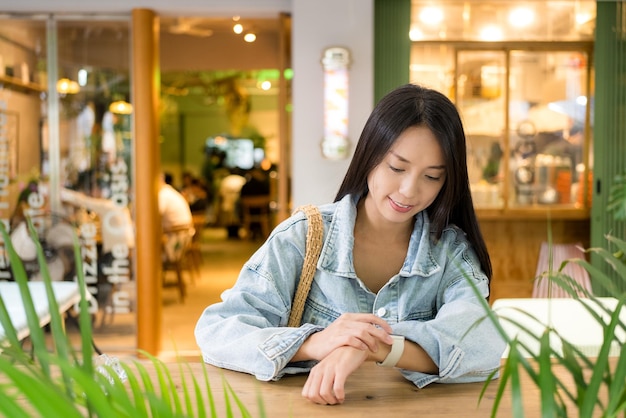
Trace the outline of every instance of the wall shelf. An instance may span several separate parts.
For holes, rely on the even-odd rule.
[[[31,82],[26,83],[22,82],[22,80],[18,78],[4,75],[0,75],[0,87],[4,86],[12,89],[28,93],[40,93],[48,91],[45,87],[39,84]]]

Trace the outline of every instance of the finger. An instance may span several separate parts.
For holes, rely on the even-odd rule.
[[[340,378],[336,375],[335,378],[333,386],[333,392],[337,403],[343,403],[345,400],[345,378]]]
[[[393,338],[391,337],[391,333],[392,331],[387,332],[387,331],[380,328],[374,327],[375,329],[372,331],[370,331],[370,335],[371,335],[377,339],[389,345],[393,343]]]
[[[350,314],[350,319],[367,324],[371,324],[381,328],[382,329],[390,334],[392,331],[390,325],[383,319],[376,315],[372,314]]]
[[[315,402],[315,398],[316,399],[319,392],[318,388],[320,384],[320,377],[318,373],[316,373],[315,366],[309,374],[305,383],[302,390],[302,396],[310,400]],[[320,398],[319,400],[315,403],[319,403]]]
[[[338,403],[338,401],[334,391],[334,382],[335,378],[334,373],[329,374],[325,374],[320,386],[319,395],[323,400],[325,404],[333,405]]]

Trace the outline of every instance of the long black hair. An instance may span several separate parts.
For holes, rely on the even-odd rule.
[[[430,218],[432,230],[438,240],[447,224],[453,223],[463,230],[477,255],[483,270],[489,279],[493,276],[490,258],[476,218],[470,191],[466,155],[466,140],[462,122],[456,107],[446,96],[435,90],[408,83],[392,91],[380,100],[367,120],[356,147],[355,152],[343,181],[336,196],[335,201],[341,200],[347,193],[363,198],[368,192],[367,179],[370,173],[383,159],[399,136],[409,127],[422,126],[429,128],[433,133],[442,149],[445,160],[446,180],[436,199],[426,210]]]

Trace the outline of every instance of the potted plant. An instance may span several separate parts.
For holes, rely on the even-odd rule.
[[[501,335],[509,345],[508,355],[503,364],[496,397],[492,411],[492,417],[497,416],[498,409],[508,385],[512,397],[514,418],[520,418],[525,416],[521,401],[523,395],[520,382],[521,374],[526,373],[539,392],[541,400],[541,412],[543,417],[568,417],[577,416],[581,418],[626,416],[626,352],[623,339],[619,339],[616,335],[625,335],[626,325],[622,311],[626,302],[626,294],[622,290],[626,281],[626,266],[625,262],[626,240],[608,234],[606,238],[608,246],[615,249],[589,248],[587,252],[596,254],[616,272],[617,279],[611,277],[584,259],[577,258],[564,261],[558,269],[545,272],[538,280],[549,280],[558,285],[581,304],[597,322],[603,331],[604,340],[597,355],[590,356],[562,337],[556,329],[543,323],[530,312],[521,312],[535,324],[539,324],[544,333],[537,334],[536,327],[530,327],[504,315],[499,317],[497,313],[490,310],[486,302],[487,317],[496,324]],[[575,263],[586,269],[597,288],[602,288],[607,296],[615,298],[617,302],[614,311],[605,307],[598,298],[585,289],[575,280],[563,273],[566,263]],[[626,220],[626,173],[616,176],[610,193],[608,209],[613,212],[616,220]],[[508,336],[502,324],[508,320],[540,349],[531,350],[520,338]],[[618,345],[619,356],[612,358],[611,345]],[[565,375],[552,373],[555,366],[565,370]],[[615,280],[621,281],[620,286],[616,285]],[[495,383],[487,381],[486,386]]]
[[[88,417],[192,417],[217,416],[206,369],[203,376],[198,377],[185,372],[184,364],[180,363],[182,394],[175,385],[169,371],[161,361],[147,353],[143,353],[150,361],[125,363],[104,355],[96,356],[92,344],[92,330],[78,240],[75,235],[74,256],[76,263],[77,279],[81,293],[78,318],[81,331],[81,345],[79,353],[72,347],[65,331],[51,285],[50,276],[42,249],[31,221],[28,221],[30,233],[37,247],[38,259],[46,289],[51,318],[50,327],[53,347],[47,347],[48,342],[38,320],[29,291],[25,270],[13,247],[4,225],[0,222],[0,230],[15,279],[19,286],[29,324],[31,349],[27,350],[18,339],[16,331],[9,317],[5,301],[0,297],[0,324],[3,328],[5,337],[0,342],[0,415],[14,418],[38,416]],[[226,415],[232,416],[233,409],[238,410],[242,416],[251,416],[227,382],[223,380]],[[149,366],[154,368],[156,379],[152,382],[147,372]],[[258,408],[263,411],[261,401]]]

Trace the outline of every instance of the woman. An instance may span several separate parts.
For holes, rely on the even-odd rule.
[[[456,107],[440,92],[413,85],[405,85],[391,92],[379,102],[366,123],[348,170],[334,202],[320,207],[324,223],[324,242],[314,279],[299,328],[285,328],[303,261],[307,223],[303,214],[297,213],[279,225],[264,244],[245,265],[234,287],[224,293],[222,302],[208,307],[198,321],[195,333],[205,361],[220,367],[251,373],[261,380],[277,379],[286,374],[310,372],[302,394],[313,402],[324,404],[342,403],[345,397],[344,387],[347,377],[366,361],[375,361],[384,366],[397,367],[404,376],[420,388],[434,382],[449,383],[484,381],[498,368],[505,344],[486,315],[481,298],[488,298],[491,264],[474,212],[467,175],[465,135]],[[478,298],[469,281],[481,292]]]

